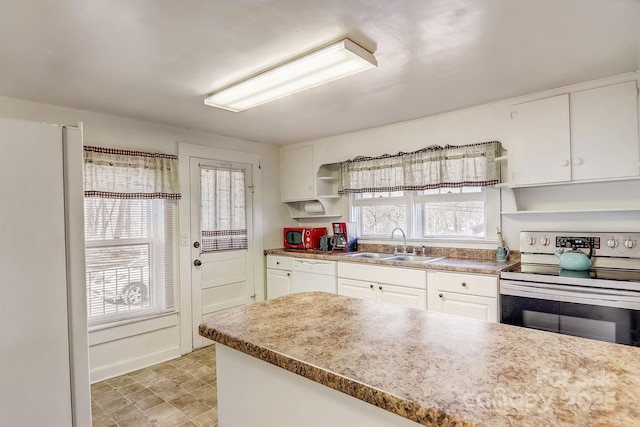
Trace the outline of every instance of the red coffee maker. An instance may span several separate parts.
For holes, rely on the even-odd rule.
[[[332,222],[333,235],[331,243],[333,252],[349,252],[357,250],[357,239],[356,235],[357,225],[353,222]]]

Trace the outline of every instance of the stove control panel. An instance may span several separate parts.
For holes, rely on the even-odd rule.
[[[573,248],[600,249],[600,237],[572,237],[556,236],[556,248]]]
[[[623,233],[619,232],[608,233],[604,232],[549,232],[533,231],[533,232],[520,232],[520,251],[524,254],[536,254],[551,255],[557,250],[566,250],[574,248],[587,253],[592,246],[594,256],[636,259],[640,260],[640,232]]]

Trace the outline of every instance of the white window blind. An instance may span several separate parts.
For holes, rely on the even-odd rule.
[[[248,245],[247,237],[245,179],[245,169],[222,167],[208,167],[201,166],[201,247],[203,252],[210,252],[247,249]]]
[[[177,175],[177,156],[95,147],[84,147],[85,203],[86,278],[88,318],[90,325],[109,323],[163,312],[174,308],[174,218],[177,201],[180,197]]]

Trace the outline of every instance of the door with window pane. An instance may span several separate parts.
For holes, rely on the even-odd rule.
[[[193,336],[194,348],[204,345],[204,339],[198,335],[198,326],[202,321],[203,316],[223,309],[246,304],[255,296],[253,278],[253,260],[251,255],[252,211],[252,166],[248,164],[235,163],[202,159],[192,159],[190,164],[191,186],[192,260]]]

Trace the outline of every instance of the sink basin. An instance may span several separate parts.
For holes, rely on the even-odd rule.
[[[345,256],[354,258],[375,259],[391,261],[395,261],[417,263],[425,263],[437,260],[444,258],[442,257],[429,257],[407,254],[396,254],[396,255],[388,253],[360,252],[353,252],[345,254]]]
[[[362,252],[353,252],[355,253],[346,254],[346,256],[357,258],[379,259],[387,259],[394,256],[393,255],[393,254],[382,253]]]
[[[415,262],[422,263],[431,262],[437,260],[442,259],[442,257],[429,257],[414,255],[410,255],[405,254],[401,255],[396,255],[385,259],[391,261]]]

